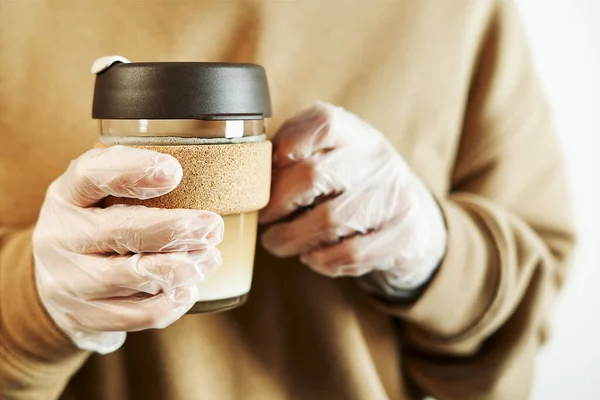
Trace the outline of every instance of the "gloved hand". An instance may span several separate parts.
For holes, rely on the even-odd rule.
[[[386,282],[396,288],[411,290],[425,283],[436,269],[444,255],[446,246],[446,227],[439,206],[426,187],[382,134],[362,120],[341,108],[318,102],[314,107],[285,122],[274,138],[274,165],[271,200],[260,216],[261,223],[275,223],[261,237],[263,246],[276,256],[286,257],[299,255],[301,261],[317,272],[329,276],[357,276],[379,270]]]
[[[115,146],[105,149],[95,149],[87,152],[71,163],[67,171],[50,185],[33,237],[33,245],[37,288],[42,302],[51,317],[79,348],[105,353],[118,349],[125,340],[126,332],[165,327],[180,318],[198,299],[197,284],[216,270],[221,262],[221,255],[215,247],[223,238],[223,220],[219,215],[206,211],[175,209],[171,210],[119,205],[103,209],[94,206],[107,195],[145,199],[162,195],[174,189],[182,178],[182,168],[174,157],[147,150]]]

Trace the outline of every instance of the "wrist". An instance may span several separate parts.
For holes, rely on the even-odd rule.
[[[374,296],[387,303],[398,304],[403,304],[415,301],[423,294],[436,274],[439,266],[438,264],[425,279],[421,279],[408,283],[404,277],[397,279],[402,274],[390,273],[392,271],[385,271],[377,270],[356,278],[356,282],[359,287]]]
[[[50,317],[41,302],[35,282],[33,260],[31,245],[31,231],[24,231],[15,234],[9,238],[3,249],[1,265],[11,264],[11,268],[3,268],[1,272],[2,276],[1,282],[7,285],[1,285],[0,291],[3,299],[1,312],[3,321],[7,328],[0,336],[0,343],[11,356],[16,363],[26,363],[35,361],[39,365],[45,363],[52,364],[76,357],[81,353]]]
[[[443,213],[437,200],[420,179],[415,176],[413,185],[417,190],[417,212],[415,234],[423,238],[416,241],[418,247],[416,253],[422,256],[411,260],[407,260],[401,265],[384,270],[377,270],[358,278],[357,282],[360,287],[373,295],[392,302],[416,300],[426,289],[441,265],[447,249],[447,225]]]

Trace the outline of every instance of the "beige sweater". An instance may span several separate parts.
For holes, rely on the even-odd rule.
[[[0,362],[0,397],[11,399],[75,399],[251,399],[406,399],[415,387],[440,399],[522,399],[528,396],[535,354],[546,337],[545,324],[566,270],[565,262],[574,242],[560,149],[552,130],[546,105],[531,67],[526,45],[513,5],[499,0],[418,1],[414,0],[148,1],[0,0]],[[286,118],[319,99],[346,107],[383,131],[440,200],[449,230],[448,251],[437,275],[420,299],[406,306],[388,306],[370,297],[350,279],[330,279],[315,274],[295,260],[276,260],[259,249],[250,302],[238,310],[218,314],[186,316],[169,328],[130,334],[124,348],[105,357],[77,350],[52,322],[41,305],[34,286],[31,235],[47,185],[64,171],[69,161],[93,146],[98,135],[97,123],[90,118],[93,78],[88,69],[95,57],[117,53],[135,61],[209,61],[256,62],[266,66],[275,103],[271,132]]]

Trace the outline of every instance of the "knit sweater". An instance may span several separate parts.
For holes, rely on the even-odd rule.
[[[30,1],[0,1],[0,353],[0,397],[10,399],[221,399],[362,399],[366,400],[407,399],[421,392],[443,399],[523,399],[528,397],[535,355],[546,336],[549,312],[562,283],[574,238],[559,144],[552,130],[549,113],[529,59],[526,42],[513,4],[500,0],[413,1],[409,0],[169,1],[97,0],[75,1],[34,0]],[[333,279],[317,275],[295,259],[276,260],[258,247],[252,291],[247,305],[233,311],[204,315],[187,315],[165,329],[131,333],[122,349],[103,357],[77,349],[49,317],[41,303],[35,286],[31,236],[47,185],[65,170],[70,160],[94,146],[99,130],[90,115],[94,76],[88,72],[94,58],[117,53],[134,61],[197,61],[256,62],[266,67],[273,99],[272,134],[285,119],[319,100],[341,105],[382,131],[439,200],[448,228],[448,249],[435,277],[418,299],[408,304],[392,305],[366,293],[350,278]]]

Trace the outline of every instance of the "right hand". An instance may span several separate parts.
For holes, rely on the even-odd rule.
[[[223,220],[219,215],[207,211],[176,209],[159,209],[136,206],[117,205],[106,208],[96,208],[97,203],[106,196],[146,199],[166,194],[178,185],[182,177],[182,168],[175,158],[154,151],[118,146],[91,150],[72,162],[66,172],[50,185],[33,237],[36,284],[42,303],[52,318],[79,348],[105,354],[116,350],[125,342],[126,332],[165,327],[179,319],[199,299],[197,285],[220,266],[221,254],[215,247],[223,238]]]

